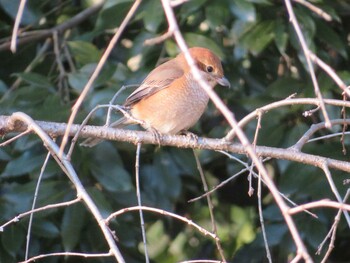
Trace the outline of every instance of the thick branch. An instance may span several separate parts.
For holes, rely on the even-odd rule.
[[[347,172],[350,172],[350,162],[342,161],[320,156],[299,152],[292,149],[288,149],[260,146],[256,146],[256,153],[262,157],[268,157],[298,162],[322,168],[325,162],[327,163],[330,168]],[[161,145],[168,146],[173,146],[183,148],[193,148],[213,150],[221,150],[241,154],[247,154],[247,151],[243,145],[237,143],[233,143],[220,139],[204,138],[200,137],[196,140],[187,136],[175,135],[163,135],[161,139]],[[81,132],[80,137],[85,138],[102,138],[107,140],[122,141],[136,144],[140,142],[144,144],[158,144],[157,140],[152,133],[141,131],[124,130],[97,126],[85,126]],[[22,132],[27,130],[27,125],[18,121],[15,122],[11,116],[0,116],[0,136],[15,132]],[[63,123],[35,121],[41,128],[52,137],[62,136],[66,129],[67,125]],[[73,136],[78,132],[80,125],[72,125],[68,135]]]

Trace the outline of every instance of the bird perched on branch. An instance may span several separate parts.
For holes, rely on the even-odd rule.
[[[127,125],[139,123],[147,130],[162,134],[177,134],[181,132],[185,132],[197,122],[204,112],[208,102],[209,97],[205,90],[201,87],[195,79],[185,58],[184,53],[180,53],[179,55],[152,70],[142,83],[125,101],[124,105],[128,110],[133,119],[124,117],[111,124],[111,127],[120,128]],[[199,47],[192,47],[189,51],[197,66],[203,79],[213,88],[218,84],[229,87],[231,85],[224,76],[222,65],[220,59],[212,52],[208,49]],[[92,147],[101,141],[101,139],[90,138],[84,141],[81,145]],[[141,121],[136,123],[135,119]]]

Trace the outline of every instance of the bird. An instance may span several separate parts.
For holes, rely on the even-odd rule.
[[[140,124],[145,129],[160,134],[167,134],[172,135],[182,133],[186,133],[188,129],[195,125],[206,109],[209,99],[208,94],[195,79],[187,62],[183,52],[172,59],[158,66],[150,72],[141,84],[126,100],[123,106],[125,107],[132,118],[123,117],[110,125],[110,127],[119,128],[133,124]],[[214,54],[211,50],[201,47],[191,47],[189,52],[200,72],[201,77],[213,88],[218,84],[222,86],[230,87],[230,83],[224,75],[222,64],[218,56]],[[96,138],[90,138],[81,143],[82,146],[92,147],[102,141],[102,139]]]

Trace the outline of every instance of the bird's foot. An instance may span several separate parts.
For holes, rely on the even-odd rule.
[[[198,135],[195,134],[186,130],[182,131],[181,130],[181,134],[191,139],[196,141],[197,143],[198,141],[198,137],[199,139]]]
[[[159,147],[161,146],[162,136],[162,134],[156,129],[152,127],[148,124],[145,122],[141,121],[141,126],[148,131],[151,132],[155,140],[156,140]]]
[[[160,132],[154,128],[149,128],[151,129],[148,129],[152,134],[154,137],[154,138],[157,142],[159,147],[161,146],[162,136]]]

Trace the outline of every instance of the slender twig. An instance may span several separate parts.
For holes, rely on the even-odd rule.
[[[210,195],[206,195],[208,206],[208,207],[210,215],[212,228],[212,232],[216,235],[217,235],[217,228],[216,221],[214,215],[214,206]],[[202,166],[199,159],[198,155],[194,149],[193,152],[198,170],[199,172],[203,187],[204,192],[207,193],[208,191],[208,187]],[[226,262],[224,252],[222,248],[221,243],[219,238],[217,238],[216,241],[216,245],[220,255],[223,262]]]
[[[332,19],[331,15],[330,15],[320,8],[307,1],[303,0],[293,0],[293,1],[305,6],[306,7],[321,17],[325,20],[329,22],[333,20]]]
[[[318,131],[327,127],[325,122],[320,122],[322,123],[314,124],[312,125],[308,131],[304,133],[302,137],[299,139],[297,143],[296,143],[292,146],[290,148],[297,151],[301,151],[302,147],[308,142],[313,141],[315,141],[311,139],[311,136],[315,134]],[[335,120],[331,120],[332,126],[335,125],[339,125],[350,124],[350,119],[345,120],[343,119],[333,119]],[[323,136],[319,138],[322,138],[323,140],[324,136]],[[325,137],[328,138],[330,137]]]
[[[50,253],[36,256],[24,261],[18,263],[25,263],[34,262],[40,259],[50,257],[56,257],[60,256],[65,257],[73,257],[71,256],[86,258],[96,258],[109,257],[113,256],[111,252],[105,253],[97,253],[91,254],[87,253],[69,252],[59,252],[55,253]]]
[[[253,142],[253,143],[254,148],[257,144],[259,131],[261,129],[261,125],[262,113],[260,112],[258,112],[258,116],[257,117],[258,121],[257,123],[255,132]],[[252,162],[248,177],[249,182],[249,186],[248,195],[251,196],[252,196],[254,192],[254,188],[252,186],[252,176],[254,165]],[[260,175],[259,178],[261,177]]]
[[[303,34],[301,30],[298,22],[294,13],[293,7],[292,6],[290,0],[284,0],[290,19],[291,22],[295,30],[299,40],[306,59],[312,81],[314,87],[315,93],[319,101],[319,105],[322,111],[326,124],[327,127],[331,127],[331,125],[329,117],[326,109],[325,106],[324,100],[320,91],[313,65],[310,58],[310,52]]]
[[[337,74],[332,68],[317,56],[309,50],[310,59],[326,72],[335,82],[343,91],[343,93],[347,94],[348,96],[349,98],[350,96],[350,91],[346,84],[345,83]]]
[[[274,102],[259,108],[250,113],[240,120],[238,124],[241,128],[245,127],[250,121],[255,120],[255,118],[259,115],[257,114],[264,113],[270,111],[274,109],[278,109],[284,106],[301,105],[315,105],[317,106],[319,102],[317,99],[313,98],[293,98],[289,99],[285,99],[278,101]],[[330,105],[341,107],[345,107],[349,108],[350,107],[350,103],[349,101],[330,99],[326,99],[324,100],[325,104]],[[236,133],[234,128],[225,136],[225,140],[231,141],[235,136]]]
[[[241,174],[251,170],[253,166],[250,166],[246,163],[237,158],[231,154],[228,153],[224,151],[218,151],[231,159],[235,160],[244,166],[245,168],[221,182],[206,193],[198,197],[192,199],[187,202],[192,202],[200,199],[206,196],[211,194],[215,191],[222,187],[230,181],[231,181]],[[297,206],[297,204],[286,196],[286,195],[281,192],[279,192],[282,197],[293,206]],[[307,213],[310,215],[315,218],[319,218],[314,214],[307,210],[303,211]],[[268,157],[261,161],[264,163],[272,158]],[[260,176],[253,171],[253,175],[257,178]],[[265,184],[264,180],[262,179],[261,179],[264,184]]]
[[[11,48],[12,53],[15,53],[16,51],[16,47],[18,31],[21,19],[22,19],[23,11],[24,13],[24,8],[26,4],[26,0],[21,0],[20,3],[16,17],[11,40]]]
[[[342,202],[341,203],[324,199],[326,200],[321,200],[313,202],[310,202],[302,205],[298,205],[297,207],[290,208],[289,211],[290,214],[295,214],[304,211],[305,209],[322,208],[328,207],[333,208],[334,208],[345,211],[345,210],[350,212],[350,205]]]
[[[342,199],[338,191],[331,174],[328,167],[327,163],[325,162],[322,167],[323,170],[326,176],[326,177],[331,189],[335,196],[338,202],[341,204],[343,203]],[[348,224],[348,225],[350,229],[350,217],[348,212],[347,211],[343,211],[343,213]]]
[[[334,247],[336,236],[337,229],[339,224],[342,211],[340,208],[334,219],[334,222],[331,228],[331,229],[327,235],[324,240],[320,245],[316,253],[319,254],[321,253],[322,248],[326,241],[330,236],[330,242],[327,250],[325,255],[322,260],[322,263],[325,263],[330,255]],[[350,195],[350,189],[348,189],[346,194],[343,200],[343,204],[347,201]]]
[[[139,190],[141,189],[140,182],[140,173],[139,175],[140,167],[140,153],[142,145],[143,144],[139,143],[137,145],[136,157],[135,168],[136,186],[136,190],[137,202],[139,207],[142,207],[141,191]],[[149,258],[147,246],[147,240],[144,221],[143,212],[141,208],[139,212],[142,236],[144,247],[145,259],[146,263],[149,263]]]
[[[0,147],[3,147],[13,142],[22,137],[31,133],[32,131],[29,129],[26,130],[15,136],[1,143],[0,142]]]
[[[22,213],[8,221],[2,225],[0,227],[0,232],[3,232],[4,228],[11,224],[18,222],[21,219],[29,215],[43,211],[56,208],[69,206],[73,204],[77,203],[81,201],[81,198],[77,197],[77,198],[70,201],[69,201],[58,203],[47,205],[39,208],[33,209],[29,211]]]
[[[272,263],[272,260],[268,242],[267,237],[264,221],[263,213],[262,208],[262,196],[261,191],[262,193],[261,186],[261,182],[262,180],[260,175],[259,173],[258,180],[258,194],[257,192],[258,200],[258,207],[260,223],[261,227],[261,231],[262,233],[265,246],[266,256],[269,262],[270,263]]]
[[[43,179],[44,172],[46,169],[49,159],[51,155],[50,152],[48,152],[40,172],[36,186],[33,199],[31,211],[32,211],[35,209],[36,201],[38,197],[38,193],[40,188],[42,177]],[[31,213],[30,216],[28,226],[26,241],[25,260],[27,260],[29,255],[29,249],[31,232],[34,213]]]
[[[137,211],[141,209],[144,211],[148,211],[172,217],[184,222],[191,226],[192,226],[198,230],[206,236],[208,235],[209,236],[214,239],[217,239],[217,236],[215,234],[208,231],[204,228],[201,227],[197,224],[193,222],[193,221],[186,218],[177,214],[169,212],[164,210],[151,207],[141,206],[133,206],[135,207],[131,207],[125,208],[111,214],[105,221],[108,225],[113,218],[118,217],[118,216],[127,212],[133,211]]]

